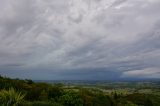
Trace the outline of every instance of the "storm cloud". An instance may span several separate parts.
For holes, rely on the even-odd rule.
[[[0,5],[0,74],[13,77],[37,79],[93,79],[97,80],[99,79],[129,78],[133,77],[136,78],[160,78],[160,1],[158,0],[1,0]]]

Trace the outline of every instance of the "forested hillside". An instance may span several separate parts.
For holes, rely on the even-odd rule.
[[[67,86],[66,86],[62,84],[54,84],[40,83],[36,83],[31,80],[26,80],[12,79],[0,76],[0,106],[160,106],[160,93],[158,89],[156,94],[148,93],[137,92],[125,93],[121,92],[120,94],[118,91],[112,89],[110,93],[109,92],[105,92],[99,89],[95,89],[87,87]]]

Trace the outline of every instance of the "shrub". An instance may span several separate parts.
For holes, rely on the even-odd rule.
[[[83,106],[83,101],[78,93],[73,91],[67,91],[64,95],[59,98],[59,102],[66,106]]]
[[[0,93],[0,100],[2,105],[7,106],[18,106],[23,100],[25,96],[25,95],[20,92],[16,92],[13,88],[8,89],[10,90],[1,90]]]

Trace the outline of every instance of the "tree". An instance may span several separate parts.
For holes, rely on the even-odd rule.
[[[57,97],[58,99],[61,95],[62,97],[63,90],[64,89],[58,86],[52,86],[54,87],[50,87],[48,91],[48,96],[50,100],[51,98],[56,100],[57,102]]]
[[[67,91],[64,95],[60,97],[59,102],[63,104],[65,106],[83,106],[83,101],[78,93],[73,91]]]

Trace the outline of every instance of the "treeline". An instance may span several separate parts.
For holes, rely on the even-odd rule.
[[[149,94],[134,93],[126,95],[120,94],[116,92],[113,92],[110,94],[94,89],[84,88],[75,87],[77,88],[68,88],[65,86],[61,84],[57,84],[53,85],[45,83],[36,83],[31,80],[24,80],[5,78],[1,76],[0,77],[0,106],[160,106],[160,97],[155,95]]]

